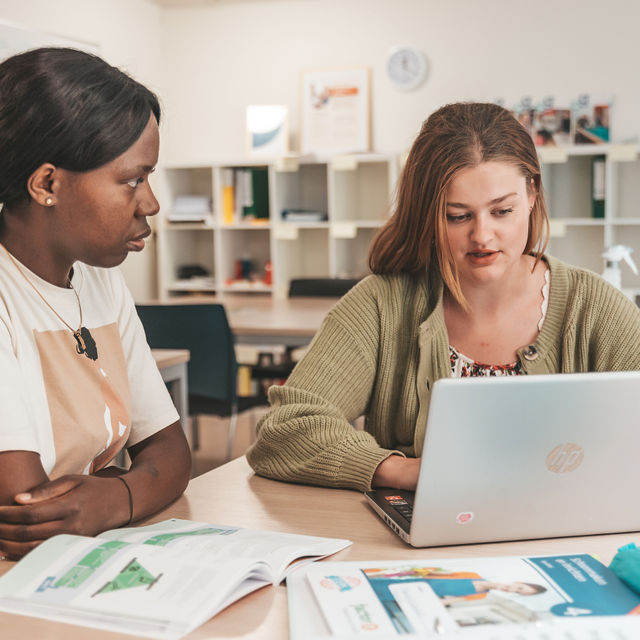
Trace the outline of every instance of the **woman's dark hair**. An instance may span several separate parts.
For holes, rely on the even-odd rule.
[[[160,105],[156,95],[126,74],[95,55],[69,48],[38,48],[9,58],[0,64],[0,202],[9,208],[29,199],[27,188],[28,177],[42,164],[47,163],[70,171],[83,172],[98,168],[119,156],[137,140],[147,125],[151,113],[160,121]]]
[[[417,275],[437,264],[448,289],[462,306],[466,306],[448,241],[446,218],[446,189],[458,171],[489,161],[507,162],[515,166],[526,180],[528,192],[537,194],[529,219],[529,232],[524,253],[534,253],[539,260],[548,242],[549,228],[548,215],[543,194],[540,166],[534,143],[529,133],[506,109],[492,103],[453,103],[440,108],[425,121],[410,151],[399,181],[397,196],[393,214],[374,240],[369,253],[369,265],[372,272],[378,274],[408,273]]]

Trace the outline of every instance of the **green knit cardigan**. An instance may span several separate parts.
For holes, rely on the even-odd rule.
[[[342,298],[328,314],[305,356],[283,386],[272,387],[269,392],[271,411],[259,422],[257,439],[247,454],[248,462],[258,474],[275,479],[333,487],[369,490],[377,465],[392,453],[420,457],[424,440],[431,388],[435,380],[450,376],[449,343],[442,307],[443,284],[438,273],[422,278],[403,275],[367,277]],[[545,257],[550,269],[550,288],[547,315],[534,345],[538,355],[534,361],[523,358],[529,344],[518,350],[518,357],[526,374],[632,370],[640,370],[640,310],[616,289],[592,272],[569,266],[553,258]],[[365,431],[354,430],[351,423],[360,416],[365,415]]]

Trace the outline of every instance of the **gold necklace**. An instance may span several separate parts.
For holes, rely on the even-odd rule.
[[[3,244],[2,246],[7,255],[18,271],[45,304],[55,315],[72,333],[76,341],[76,352],[79,354],[84,354],[89,358],[93,360],[97,360],[97,346],[89,330],[82,323],[83,317],[81,304],[78,293],[73,286],[69,277],[67,285],[74,293],[79,307],[80,322],[78,328],[74,330],[72,326],[68,324],[45,298],[23,271],[17,261],[6,248]]]

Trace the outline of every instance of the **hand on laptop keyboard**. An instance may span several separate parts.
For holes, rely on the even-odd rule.
[[[415,491],[417,484],[420,466],[420,458],[407,458],[397,455],[391,455],[379,464],[374,475],[372,483],[372,487],[385,487],[410,490]]]

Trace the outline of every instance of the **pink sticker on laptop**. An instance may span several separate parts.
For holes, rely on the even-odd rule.
[[[461,525],[464,525],[469,523],[473,520],[474,516],[473,512],[460,512],[456,517],[456,522]]]

